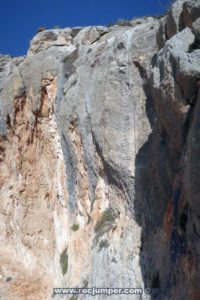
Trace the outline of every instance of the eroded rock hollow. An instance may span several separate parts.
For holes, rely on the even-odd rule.
[[[38,33],[31,42],[28,54],[23,57],[0,56],[0,290],[1,300],[30,300],[63,299],[58,295],[53,295],[53,287],[98,287],[151,288],[152,294],[96,296],[92,299],[194,299],[200,299],[200,265],[199,261],[200,249],[200,158],[200,0],[179,1],[173,3],[170,12],[161,18],[149,17],[134,20],[127,26],[71,28],[48,30]],[[91,299],[89,295],[79,295],[70,299]]]

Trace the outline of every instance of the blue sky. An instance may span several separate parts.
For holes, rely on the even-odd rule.
[[[37,28],[44,25],[47,29],[52,28],[56,25],[60,26],[62,28],[76,26],[99,25],[106,25],[112,23],[121,18],[126,19],[131,19],[138,16],[155,15],[161,14],[167,10],[170,0],[0,0],[1,7],[0,18],[1,27],[0,28],[0,54],[9,54],[13,56],[17,56],[26,54],[31,39],[37,32]]]

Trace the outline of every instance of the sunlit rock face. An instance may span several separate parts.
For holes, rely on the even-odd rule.
[[[53,287],[93,287],[146,288],[151,289],[151,294],[131,295],[93,296],[92,299],[192,299],[200,299],[199,281],[200,191],[200,135],[200,1],[178,1],[174,3],[168,14],[160,18],[149,17],[132,21],[126,26],[71,28],[48,30],[38,33],[32,40],[27,56],[15,58],[0,55],[0,256],[0,295],[3,300],[29,300],[64,299],[58,295],[53,295]],[[73,299],[91,299],[89,295],[75,295]]]

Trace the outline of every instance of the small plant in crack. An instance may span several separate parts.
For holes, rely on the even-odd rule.
[[[68,299],[70,300],[78,300],[78,296],[74,295],[73,296]]]
[[[65,248],[61,254],[60,257],[60,263],[62,271],[63,276],[67,273],[68,267],[68,259],[67,248]]]
[[[95,231],[96,233],[101,230],[107,225],[112,225],[115,220],[115,217],[113,212],[109,209],[108,209],[106,210],[102,213],[102,214],[100,218],[97,222],[95,227]]]
[[[79,228],[79,224],[73,224],[71,227],[71,228],[73,231],[77,231]]]

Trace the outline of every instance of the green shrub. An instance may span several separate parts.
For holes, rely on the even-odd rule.
[[[68,260],[67,249],[68,248],[64,249],[60,256],[60,262],[63,276],[67,273],[68,267]]]
[[[104,228],[105,226],[113,223],[115,219],[115,217],[112,211],[108,209],[107,210],[103,212],[101,217],[100,220],[98,220],[95,226],[95,232],[97,232]]]
[[[120,26],[131,26],[131,21],[130,20],[120,19],[118,20],[117,20],[116,24]]]
[[[71,228],[73,231],[77,231],[79,228],[79,224],[73,224],[71,227]]]
[[[78,296],[73,295],[72,298],[71,296],[69,300],[77,300],[78,298]]]

